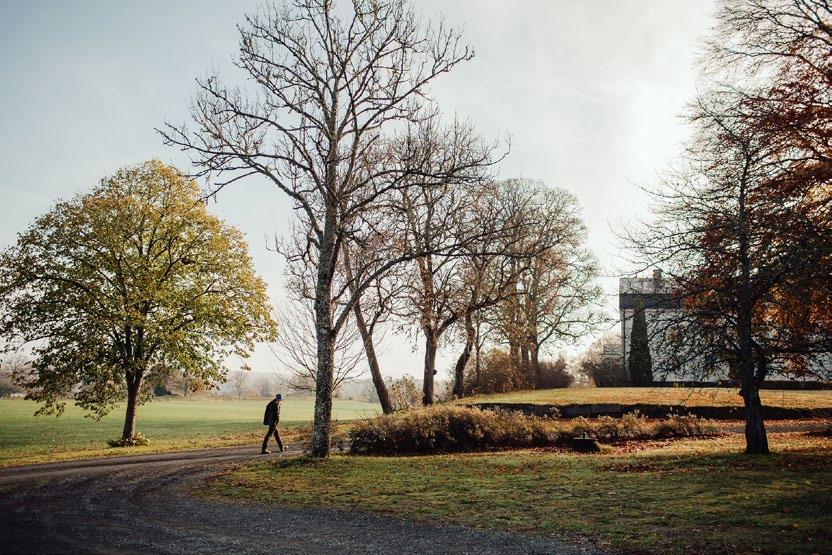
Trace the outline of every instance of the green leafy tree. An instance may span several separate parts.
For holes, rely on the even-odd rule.
[[[246,357],[257,341],[274,339],[276,333],[263,280],[255,274],[242,233],[208,212],[196,183],[183,177],[176,169],[155,160],[118,171],[89,192],[57,204],[19,236],[16,244],[0,252],[0,331],[9,348],[31,347],[35,371],[26,384],[30,397],[44,404],[37,413],[62,413],[66,398],[74,393],[75,403],[98,418],[108,413],[117,401],[127,400],[123,439],[135,435],[137,405],[149,399],[152,388],[173,370],[183,372],[199,382],[223,380],[227,372],[223,361],[232,354]]]
[[[634,311],[632,329],[630,339],[630,353],[628,361],[630,377],[634,385],[641,386],[645,386],[649,385],[653,382],[652,365],[652,361],[649,347],[647,326],[645,312],[645,306],[643,301],[639,299],[636,304]]]

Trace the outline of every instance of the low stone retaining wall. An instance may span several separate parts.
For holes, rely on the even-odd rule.
[[[625,414],[636,412],[650,418],[665,418],[672,414],[690,414],[716,420],[741,420],[745,419],[743,407],[695,406],[643,404],[578,404],[558,405],[523,403],[479,403],[470,405],[485,410],[506,410],[520,412],[529,416],[548,417],[573,418],[580,416],[587,417],[609,416],[620,417]],[[775,420],[832,418],[832,408],[806,409],[771,407],[763,407],[764,419]]]

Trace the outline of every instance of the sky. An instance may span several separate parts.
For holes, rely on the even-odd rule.
[[[444,17],[448,24],[461,28],[477,56],[436,81],[432,93],[443,112],[471,120],[485,138],[511,138],[511,151],[498,170],[501,177],[527,177],[571,191],[581,204],[589,235],[588,244],[601,264],[605,304],[611,316],[617,316],[617,283],[623,264],[613,231],[648,216],[642,187],[654,184],[659,173],[676,158],[688,131],[679,116],[696,91],[695,60],[699,45],[711,26],[712,0],[414,0],[415,9],[427,18]],[[59,200],[83,192],[120,167],[155,158],[191,171],[187,155],[164,145],[153,127],[186,121],[195,80],[215,68],[228,83],[241,83],[244,77],[230,64],[239,39],[235,25],[258,6],[256,1],[198,0],[123,2],[80,0],[0,0],[0,247],[14,242],[16,235]],[[257,272],[267,281],[273,304],[283,303],[281,257],[267,247],[272,237],[286,233],[293,214],[285,196],[262,181],[250,179],[225,190],[209,209],[246,233]],[[382,366],[386,375],[421,374],[423,352],[410,337],[387,336],[382,346]],[[283,370],[265,346],[259,346],[249,364],[258,372]],[[454,354],[453,344],[439,354],[440,377],[449,370]]]

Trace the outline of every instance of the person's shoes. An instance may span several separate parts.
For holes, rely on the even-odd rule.
[[[263,449],[265,450],[261,450],[261,454],[271,454],[271,451],[267,450]]]

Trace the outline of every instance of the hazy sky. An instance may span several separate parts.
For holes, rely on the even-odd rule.
[[[645,215],[644,198],[637,186],[652,184],[658,171],[674,158],[687,130],[677,116],[695,92],[696,74],[693,64],[697,46],[710,27],[712,2],[704,0],[577,1],[533,0],[415,0],[415,7],[428,17],[443,14],[451,25],[464,27],[466,40],[477,50],[475,59],[438,80],[433,91],[443,111],[471,119],[486,137],[511,136],[511,152],[500,168],[501,176],[534,178],[575,193],[589,229],[589,244],[604,268],[603,284],[612,314],[616,305],[615,250],[611,227]],[[257,2],[220,0],[119,2],[0,0],[0,245],[5,245],[56,200],[85,190],[119,167],[156,157],[189,171],[188,158],[164,145],[153,129],[164,121],[185,122],[195,79],[216,67],[228,82],[240,82],[242,77],[229,63],[238,43],[235,25]],[[291,214],[285,197],[261,181],[239,183],[222,194],[210,209],[247,233],[256,267],[269,284],[273,302],[281,302],[281,264],[280,256],[266,249],[267,237],[286,231]],[[421,375],[422,350],[415,351],[409,338],[387,340],[383,358],[385,373]],[[259,349],[252,362],[255,370],[268,371],[277,365],[266,349]],[[438,364],[443,378],[454,353],[445,351]]]

